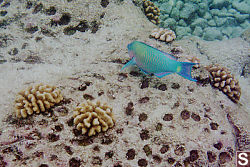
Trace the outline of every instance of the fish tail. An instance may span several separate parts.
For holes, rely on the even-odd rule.
[[[199,63],[182,62],[179,63],[181,63],[177,70],[177,74],[178,74],[186,79],[193,81],[195,81],[196,83],[197,80],[193,78],[192,77],[191,75],[192,67],[197,64]]]
[[[126,67],[131,66],[136,64],[135,59],[136,58],[132,58],[132,60],[131,60],[122,67],[121,71],[126,68]]]

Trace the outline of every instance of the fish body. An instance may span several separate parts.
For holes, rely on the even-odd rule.
[[[161,78],[165,76],[173,73],[177,73],[183,77],[192,81],[196,81],[196,80],[192,78],[191,74],[192,66],[196,65],[197,63],[184,62],[180,62],[173,56],[167,53],[161,51],[157,49],[142,42],[136,41],[135,41],[127,45],[129,54],[132,59],[126,64],[123,66],[121,70],[122,70],[127,67],[132,65],[136,65],[146,74],[153,74],[158,77]]]

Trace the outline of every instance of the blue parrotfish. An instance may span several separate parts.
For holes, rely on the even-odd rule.
[[[142,42],[136,41],[135,41],[127,45],[130,58],[132,58],[129,62],[124,65],[121,70],[122,70],[132,65],[137,65],[141,71],[142,71],[146,74],[153,74],[159,78],[161,78],[165,76],[173,73],[177,73],[178,74],[186,79],[193,81],[197,81],[196,79],[192,78],[191,73],[192,67],[198,63],[184,62],[177,61],[177,58],[169,54],[159,50]]]

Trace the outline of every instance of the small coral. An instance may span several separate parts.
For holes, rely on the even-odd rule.
[[[88,136],[92,136],[102,131],[104,132],[108,130],[108,128],[110,128],[114,126],[114,121],[112,112],[112,108],[110,107],[106,104],[101,104],[99,100],[95,103],[91,102],[92,101],[87,100],[87,102],[81,104],[76,108],[73,116],[74,120],[74,124],[75,124],[77,129],[82,131],[82,134],[88,134]]]
[[[166,29],[160,28],[159,29],[157,28],[155,29],[154,29],[150,35],[150,37],[157,39],[159,39],[161,41],[168,42],[172,42],[175,38],[176,40],[176,36],[174,32],[174,31]]]
[[[160,12],[159,8],[155,6],[153,2],[149,1],[143,0],[143,6],[144,12],[147,17],[151,22],[155,24],[159,24],[159,18]]]
[[[200,63],[200,59],[196,58],[198,57],[192,56],[194,57],[188,57],[187,60],[193,63]],[[197,64],[192,67],[196,68],[199,68],[200,66],[200,64]]]
[[[26,118],[28,115],[32,115],[34,112],[37,113],[44,112],[51,107],[60,102],[63,98],[59,89],[58,89],[54,86],[45,85],[41,84],[37,84],[39,85],[32,86],[27,89],[20,92],[19,92],[17,97],[15,101],[16,115],[19,118],[24,117],[22,118]]]
[[[205,68],[207,68],[207,69],[210,73],[212,77],[211,76],[212,85],[225,93],[233,102],[238,103],[239,99],[240,101],[241,92],[241,88],[240,88],[238,80],[235,79],[234,75],[231,74],[228,69],[225,68],[218,65],[211,65]]]

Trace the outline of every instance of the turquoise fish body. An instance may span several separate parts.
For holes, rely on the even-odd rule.
[[[127,67],[133,65],[137,65],[140,69],[142,71],[146,74],[153,74],[158,77],[161,78],[167,75],[174,73],[176,73],[189,80],[194,81],[198,81],[194,79],[193,79],[191,75],[192,66],[198,64],[196,63],[184,62],[180,62],[173,56],[167,53],[161,51],[157,49],[142,42],[136,41],[135,41],[127,45],[129,54],[132,59],[126,64],[123,66],[121,70],[122,70]]]

